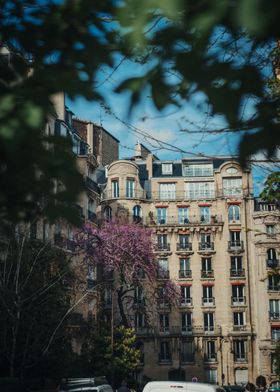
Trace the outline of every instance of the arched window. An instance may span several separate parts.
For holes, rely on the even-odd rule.
[[[235,221],[239,221],[240,219],[240,209],[239,205],[230,205],[228,209],[228,218],[230,222]]]
[[[106,206],[104,210],[104,216],[106,220],[111,220],[112,218],[112,211],[111,207],[107,206]]]
[[[139,205],[135,205],[133,208],[132,212],[133,214],[133,221],[137,223],[137,222],[141,222],[142,218],[142,210],[140,206]]]
[[[270,260],[276,260],[277,258],[276,252],[274,248],[271,248],[267,250],[267,259]]]

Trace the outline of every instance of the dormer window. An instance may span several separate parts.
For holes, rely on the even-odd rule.
[[[162,169],[162,174],[165,175],[169,175],[173,174],[173,168],[172,163],[162,163],[161,167]]]

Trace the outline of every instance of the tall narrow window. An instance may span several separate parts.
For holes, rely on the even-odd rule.
[[[170,249],[169,246],[167,239],[168,239],[167,234],[158,234],[157,237],[157,244],[158,250],[168,250]]]
[[[135,205],[133,208],[132,212],[133,216],[133,221],[137,223],[140,222],[141,222],[142,218],[142,210],[140,206],[139,205]]]
[[[279,320],[280,318],[280,300],[276,299],[272,299],[274,300],[269,300],[269,310],[270,320]]]
[[[246,303],[245,302],[244,291],[244,285],[233,285],[232,288],[232,301],[233,305],[237,305]]]
[[[191,291],[191,286],[181,286],[181,305],[184,306],[190,305],[192,304]]]
[[[240,209],[239,205],[230,205],[228,209],[228,216],[229,222],[233,222],[240,221]]]
[[[204,207],[200,207],[200,222],[203,223],[210,223],[210,207],[206,206],[202,206]]]
[[[159,271],[158,272],[158,277],[162,279],[168,278],[169,276],[168,264],[168,260],[163,258],[164,259],[159,259],[158,262]]]
[[[235,340],[234,343],[234,357],[235,361],[240,362],[245,361],[246,359],[246,342],[243,340]]]
[[[189,219],[188,214],[189,209],[186,207],[178,207],[178,222],[180,225],[187,224],[189,223]]]
[[[230,231],[230,246],[233,248],[240,248],[242,243],[241,242],[241,235],[240,231]]]
[[[169,315],[167,314],[160,314],[159,317],[160,332],[164,333],[169,332]]]
[[[166,362],[171,360],[170,346],[169,342],[165,341],[160,343],[160,351],[159,358],[161,362]]]
[[[166,224],[167,222],[167,208],[160,208],[160,207],[156,209],[157,213],[157,223],[160,224]]]
[[[179,277],[180,278],[186,278],[191,277],[190,262],[190,258],[181,258],[179,262],[180,262]]]
[[[195,358],[195,346],[194,341],[193,339],[189,339],[187,340],[183,340],[182,343],[181,349],[182,361],[185,362],[193,362]]]
[[[214,331],[214,314],[212,313],[204,313],[204,330],[208,332]]]
[[[134,198],[135,196],[135,180],[130,178],[127,178],[126,183],[126,197],[129,198]]]
[[[192,314],[191,312],[181,313],[181,318],[182,332],[186,332],[185,333],[193,331],[192,330]]]
[[[212,270],[212,259],[210,257],[206,257],[201,259],[202,271],[207,272],[211,272]]]
[[[208,286],[203,286],[203,296],[202,301],[203,305],[205,305],[209,306],[214,304],[213,291],[213,286],[207,285]]]
[[[245,313],[243,312],[234,312],[233,315],[233,324],[236,329],[241,329],[239,328],[245,325]]]
[[[112,197],[114,198],[118,198],[119,196],[119,181],[117,180],[112,180],[111,184],[112,186]]]
[[[216,356],[215,341],[211,340],[206,342],[206,353],[205,358],[206,360],[211,362],[216,360]]]
[[[104,210],[104,216],[107,221],[113,220],[112,219],[112,210],[110,206],[106,206]]]

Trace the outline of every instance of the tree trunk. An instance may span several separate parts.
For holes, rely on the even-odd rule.
[[[123,290],[122,286],[118,291],[117,289],[117,295],[118,305],[120,313],[121,319],[122,319],[122,323],[126,328],[130,327],[127,317],[124,310],[123,303],[123,295],[126,293]]]

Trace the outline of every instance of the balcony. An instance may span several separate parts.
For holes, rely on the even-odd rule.
[[[193,300],[192,302],[192,298],[181,298],[180,301],[179,306],[181,307],[185,307],[192,306]]]
[[[271,291],[280,291],[280,285],[268,285],[268,290]]]
[[[146,191],[142,189],[136,189],[132,190],[128,193],[126,189],[119,188],[118,192],[113,193],[113,189],[107,189],[102,192],[101,197],[102,200],[114,199],[118,198],[123,199],[147,199]]]
[[[158,270],[157,277],[159,279],[169,279],[170,275],[169,270],[160,270],[159,272]]]
[[[217,354],[215,353],[207,353],[209,354],[204,354],[204,362],[210,363],[217,362]]]
[[[170,364],[172,362],[172,358],[171,353],[166,353],[162,354],[159,354],[159,363],[162,364]]]
[[[199,251],[207,252],[211,252],[214,251],[214,244],[213,242],[209,243],[205,242],[199,242]]]
[[[246,363],[248,361],[247,356],[245,353],[243,354],[234,354],[234,362],[239,363]]]
[[[243,269],[232,269],[231,267],[230,272],[230,278],[244,278],[245,276],[245,270]]]
[[[87,176],[85,180],[85,183],[88,188],[96,193],[100,194],[100,189],[96,182],[92,180],[92,179]]]
[[[146,336],[153,336],[155,335],[155,331],[154,328],[146,327],[143,326],[143,327],[136,326],[135,329],[136,329],[136,333],[137,335]]]
[[[269,315],[269,319],[272,321],[279,321],[280,319],[280,312],[271,312],[270,310]]]
[[[186,326],[182,326],[181,329],[181,334],[184,335],[191,335],[192,333],[192,325],[184,325]]]
[[[165,309],[169,310],[171,305],[170,306],[170,302],[169,300],[164,298],[161,298],[157,300],[157,307],[160,309]]]
[[[270,268],[277,268],[279,263],[278,259],[267,259],[267,267]]]
[[[244,249],[244,245],[243,241],[239,241],[239,240],[237,241],[228,241],[228,250],[231,251],[243,251]]]
[[[181,361],[184,363],[188,363],[195,362],[195,354],[193,353],[181,353]]]
[[[246,298],[245,296],[237,297],[233,297],[232,295],[231,300],[231,304],[234,306],[241,306],[246,304]]]
[[[214,325],[204,325],[204,333],[207,334],[214,334],[215,330],[215,329]]]
[[[214,278],[214,271],[212,270],[201,270],[201,278],[204,279],[209,279]]]
[[[170,330],[169,326],[161,326],[158,331],[160,336],[164,335],[168,335],[170,334]]]
[[[192,271],[190,270],[179,270],[179,278],[182,279],[187,279],[192,277]]]
[[[190,243],[177,243],[176,249],[178,250],[176,251],[187,252],[192,252],[192,244]]]
[[[214,306],[215,304],[215,298],[211,297],[202,297],[202,305],[205,306]]]
[[[90,220],[92,222],[97,223],[97,217],[96,213],[92,212],[94,211],[89,210],[87,211],[88,215],[88,220]]]
[[[247,330],[247,326],[245,325],[233,325],[233,331],[236,332],[246,332]]]
[[[170,243],[158,243],[156,244],[155,245],[155,251],[170,251]]]

